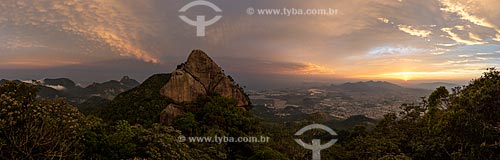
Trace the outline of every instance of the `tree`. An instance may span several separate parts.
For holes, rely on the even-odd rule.
[[[207,96],[201,97],[193,104],[187,104],[184,106],[186,113],[178,117],[174,121],[174,127],[183,131],[184,136],[199,136],[212,137],[216,136],[237,137],[243,137],[261,135],[259,127],[258,120],[252,116],[251,112],[242,107],[237,107],[234,99],[227,98],[215,95],[216,96]],[[202,151],[206,155],[213,159],[245,159],[254,154],[255,146],[249,143],[193,143],[189,144],[192,149]]]
[[[249,160],[288,160],[287,156],[279,152],[268,147],[265,147],[260,150],[257,151],[254,155],[249,158]]]
[[[151,128],[144,130],[140,133],[139,142],[140,144],[144,144],[141,148],[141,154],[146,155],[141,158],[158,159],[176,159],[183,160],[196,159],[200,159],[202,155],[199,150],[191,149],[184,143],[179,142],[177,137],[181,134],[180,131],[176,130],[172,127],[162,126],[158,124],[154,124]]]
[[[140,125],[131,125],[126,121],[122,120],[118,121],[112,126],[102,123],[98,120],[92,128],[85,134],[86,146],[85,159],[130,159],[134,158],[145,159],[193,159],[192,155],[198,155],[196,150],[192,150],[185,144],[178,142],[177,137],[182,133],[178,130],[176,130],[172,127],[162,126],[158,124],[154,124],[149,128],[144,128]]]
[[[184,133],[188,135],[192,135],[195,130],[199,127],[199,123],[197,122],[194,114],[190,112],[184,114],[183,115],[176,118],[173,125],[175,128],[180,130]]]
[[[447,89],[443,86],[442,86],[440,87],[439,87],[429,96],[428,101],[429,110],[429,114],[433,114],[437,111],[435,110],[442,108],[440,105],[445,105],[447,104],[442,104],[445,99],[449,96],[449,93]]]
[[[0,157],[7,159],[79,159],[83,151],[83,143],[82,134],[86,127],[86,119],[78,110],[61,99],[52,100],[42,99],[36,99],[38,89],[34,86],[29,84],[10,81],[0,86]]]

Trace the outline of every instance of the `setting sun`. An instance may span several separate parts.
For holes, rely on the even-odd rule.
[[[406,74],[403,74],[402,78],[405,82],[406,81],[410,80],[410,75]]]
[[[394,79],[398,79],[406,81],[408,81],[412,79],[414,74],[413,74],[410,72],[396,72],[398,73],[394,73],[382,74],[383,78]]]

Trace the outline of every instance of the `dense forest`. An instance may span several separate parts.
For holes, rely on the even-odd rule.
[[[294,133],[304,126],[314,123],[322,123],[320,119],[313,118],[287,123],[265,121],[253,115],[251,111],[237,108],[234,100],[215,95],[200,98],[196,103],[186,105],[188,112],[176,118],[172,126],[159,125],[159,114],[166,105],[173,102],[159,94],[159,90],[170,74],[159,74],[151,77],[138,87],[118,95],[113,101],[90,103],[79,109],[61,98],[47,99],[37,97],[38,87],[34,85],[12,81],[6,82],[0,86],[0,159],[252,159],[311,159],[311,151],[303,148],[294,141]],[[500,72],[494,69],[490,69],[480,77],[465,86],[449,90],[443,87],[438,88],[427,97],[423,97],[421,103],[401,105],[402,112],[388,114],[374,126],[356,126],[349,129],[338,129],[331,125],[339,135],[335,138],[339,140],[336,145],[321,151],[322,159],[483,159],[500,159]],[[254,136],[269,136],[271,141],[263,143],[183,143],[178,140],[179,135],[190,136],[229,136],[233,137]],[[333,137],[322,131],[313,130],[302,136],[305,140],[320,136],[324,143]]]

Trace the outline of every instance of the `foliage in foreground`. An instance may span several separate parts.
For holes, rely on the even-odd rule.
[[[126,121],[117,121],[111,125],[104,122],[100,119],[92,116],[86,117],[75,108],[67,103],[62,99],[49,100],[36,98],[38,89],[33,85],[15,82],[7,82],[0,86],[0,159],[131,159],[135,158],[154,159],[196,159],[190,155],[196,155],[196,150],[189,150],[188,146],[177,141],[177,136],[181,132],[170,127],[153,124],[148,128],[143,128],[141,124],[131,125]]]
[[[61,99],[52,100],[42,99],[36,99],[38,89],[31,85],[23,83],[8,82],[0,86],[0,158],[5,159],[72,159],[80,157],[83,152],[83,134],[87,126],[85,117],[76,109]]]

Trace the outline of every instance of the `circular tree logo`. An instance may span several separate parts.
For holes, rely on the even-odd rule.
[[[194,26],[196,26],[197,30],[196,34],[199,38],[205,36],[205,29],[206,27],[215,23],[222,18],[222,15],[217,15],[213,18],[207,21],[206,22],[205,17],[204,15],[200,15],[196,16],[196,21],[194,21],[183,15],[180,15],[179,18],[188,24]],[[222,12],[222,11],[219,7],[212,3],[208,1],[202,0],[196,0],[183,6],[183,7],[178,11],[182,13],[195,6],[206,6],[211,8],[215,11],[218,12]]]
[[[307,149],[313,150],[312,151],[312,159],[315,160],[320,160],[321,156],[320,151],[322,150],[330,147],[337,142],[337,139],[333,139],[326,143],[322,145],[321,144],[320,139],[313,139],[311,144],[304,143],[301,139],[294,139],[299,145]],[[302,128],[293,135],[297,136],[301,135],[307,131],[314,129],[320,129],[325,131],[329,133],[331,135],[336,137],[337,133],[327,126],[320,124],[312,124]]]

